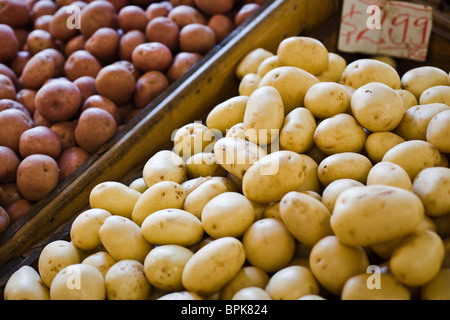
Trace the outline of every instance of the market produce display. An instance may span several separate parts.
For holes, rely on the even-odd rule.
[[[77,216],[70,229],[70,239],[51,242],[42,250],[37,269],[24,266],[12,275],[5,288],[4,299],[184,299],[262,300],[381,299],[450,299],[449,229],[450,207],[450,171],[448,162],[450,102],[448,98],[449,76],[446,71],[431,66],[415,68],[401,77],[390,64],[370,58],[347,62],[336,53],[332,53],[318,40],[303,36],[293,36],[281,42],[276,53],[259,48],[248,53],[236,68],[236,77],[240,80],[239,95],[219,104],[212,109],[205,121],[187,124],[173,134],[173,149],[159,151],[148,160],[139,176],[128,185],[115,181],[104,181],[91,190],[88,209]]]
[[[59,184],[84,163],[144,108],[174,83],[258,9],[266,1],[218,1],[212,6],[210,1],[97,0],[93,1],[27,0],[5,0],[0,4],[0,207],[9,214],[0,221],[0,233],[4,231],[32,208],[35,203],[51,193]]]

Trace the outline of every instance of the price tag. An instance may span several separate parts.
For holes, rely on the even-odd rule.
[[[425,61],[428,50],[428,45],[432,28],[432,7],[422,5],[412,4],[408,2],[383,0],[344,0],[338,44],[338,50],[345,52],[356,52],[374,55],[386,55],[401,58],[405,58],[418,61]]]

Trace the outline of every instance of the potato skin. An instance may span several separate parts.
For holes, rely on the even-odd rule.
[[[135,91],[133,95],[133,101],[136,108],[141,109],[145,107],[154,99],[165,90],[169,87],[169,81],[166,75],[159,71],[153,70],[155,71],[149,71],[144,74],[138,79],[136,83],[136,87]]]
[[[2,165],[0,168],[0,184],[9,183],[16,181],[16,175],[18,167],[20,163],[20,159],[14,151],[8,147],[4,146],[0,146],[0,162]]]
[[[15,109],[9,109],[0,111],[0,145],[8,147],[18,154],[19,152],[20,137],[22,133],[34,126],[34,121],[22,111]]]
[[[8,63],[14,59],[17,54],[19,50],[19,44],[17,39],[12,28],[8,25],[4,24],[0,24],[0,39],[2,43],[0,50],[0,63]]]
[[[97,75],[95,84],[98,94],[102,95],[110,99],[118,105],[122,105],[126,103],[130,100],[135,89],[136,83],[135,77],[128,69],[121,65],[117,64],[112,64],[102,68]]]
[[[88,51],[83,49],[84,50],[78,50],[70,55],[65,63],[64,67],[64,71],[65,75],[69,80],[74,81],[80,77],[87,76],[95,78],[99,72],[102,68],[102,65],[92,53]]]
[[[62,145],[60,140],[58,136],[50,128],[43,126],[36,126],[24,132],[21,136],[19,146],[20,155],[24,158],[30,155],[35,154],[44,154],[48,155],[54,159],[57,159],[61,153],[62,149]]]
[[[91,154],[79,147],[73,146],[75,147],[70,147],[63,150],[61,154],[57,160],[58,166],[60,170],[59,175],[59,181],[62,181],[78,168],[80,166],[89,159],[90,155]]]

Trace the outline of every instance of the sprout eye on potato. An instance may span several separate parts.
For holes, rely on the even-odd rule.
[[[290,37],[281,42],[275,52],[253,47],[235,66],[234,75],[239,82],[235,95],[213,106],[202,121],[189,121],[173,132],[171,148],[157,151],[143,164],[140,174],[127,182],[107,181],[99,183],[89,191],[89,208],[81,212],[71,225],[70,239],[51,242],[42,251],[37,270],[21,269],[8,282],[4,298],[141,300],[146,299],[298,300],[411,299],[448,298],[448,249],[450,230],[449,126],[448,75],[437,67],[417,68],[400,75],[390,57],[378,57],[348,61],[327,49],[319,40],[306,37]],[[125,118],[123,110],[142,109],[193,65],[216,44],[218,35],[226,36],[230,24],[242,23],[223,14],[234,1],[194,1],[196,8],[177,1],[149,5],[146,10],[131,6],[119,11],[111,9],[112,4],[88,3],[83,8],[83,20],[102,10],[106,13],[100,20],[87,23],[81,30],[83,49],[73,51],[65,63],[47,63],[57,57],[53,48],[43,49],[30,58],[35,60],[28,68],[45,70],[35,79],[25,67],[20,106],[3,102],[0,114],[0,134],[13,121],[17,123],[16,132],[22,139],[1,135],[0,157],[7,165],[0,169],[0,230],[15,222],[4,209],[18,203],[22,196],[34,201],[44,197],[61,178],[67,175],[114,134]],[[113,57],[95,47],[96,40],[117,43],[117,35],[127,40],[129,47],[122,48],[123,60],[99,67]],[[38,140],[45,133],[36,133],[45,121],[51,123],[52,136],[62,140],[56,151],[44,149]],[[64,284],[75,269],[81,275],[88,291],[68,291]],[[76,126],[70,125],[70,116],[52,117],[52,103],[80,116]],[[39,176],[52,176],[53,185],[43,185],[23,177],[38,176],[32,166],[47,166]],[[19,164],[18,158],[34,152],[35,147],[51,155],[31,155]],[[382,282],[382,290],[370,290],[371,277]],[[158,29],[167,31],[167,41],[158,40]],[[6,93],[14,80],[5,75]],[[69,157],[65,164],[56,163],[63,155]],[[34,93],[37,115],[30,100]],[[107,122],[109,126],[100,128],[99,122]],[[244,16],[254,7],[239,12]],[[124,33],[117,33],[117,24]],[[95,132],[96,139],[88,139]]]

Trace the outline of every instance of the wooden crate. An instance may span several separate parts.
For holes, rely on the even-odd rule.
[[[35,264],[41,251],[46,244],[53,240],[66,238],[72,221],[82,211],[88,208],[89,192],[98,184],[105,181],[129,181],[141,172],[142,167],[149,158],[158,151],[170,147],[172,132],[184,125],[203,118],[217,104],[238,93],[238,81],[235,75],[235,69],[240,60],[253,49],[262,48],[275,52],[278,45],[284,38],[313,30],[327,23],[330,18],[339,14],[340,0],[322,0],[318,1],[298,0],[272,0],[267,3],[258,14],[234,32],[232,36],[210,52],[203,60],[203,64],[197,66],[171,87],[169,91],[160,96],[126,127],[122,134],[111,141],[78,170],[74,178],[63,183],[48,197],[37,204],[23,220],[0,237],[0,287],[2,291],[10,275],[21,266]]]

